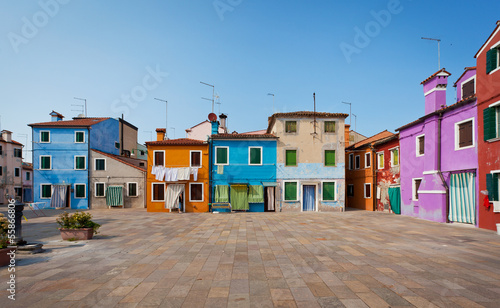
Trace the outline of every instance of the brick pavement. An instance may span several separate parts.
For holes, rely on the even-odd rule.
[[[500,307],[500,237],[494,232],[462,226],[441,224],[391,214],[356,211],[341,213],[282,213],[188,214],[148,213],[143,209],[91,210],[96,221],[102,224],[101,233],[93,240],[85,242],[61,242],[55,222],[56,211],[50,211],[51,217],[34,218],[27,212],[28,222],[24,222],[24,233],[26,240],[44,242],[48,252],[31,256],[17,255],[17,299],[15,303],[6,299],[7,268],[0,269],[0,307],[277,307]]]

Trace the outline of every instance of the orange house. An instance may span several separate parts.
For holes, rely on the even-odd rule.
[[[384,131],[373,136],[353,144],[346,148],[346,204],[348,207],[371,211],[375,211],[376,207],[375,201],[376,199],[375,192],[376,194],[375,172],[378,168],[378,161],[381,157],[375,151],[373,146],[376,141],[395,135],[392,132]]]
[[[209,188],[209,148],[208,143],[203,141],[185,138],[164,140],[165,134],[165,129],[157,129],[157,141],[146,142],[148,153],[147,184],[146,187],[147,191],[146,202],[148,212],[208,212]]]

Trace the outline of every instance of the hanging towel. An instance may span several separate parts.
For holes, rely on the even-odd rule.
[[[178,172],[178,168],[172,168],[171,170],[171,174],[170,181],[177,181]]]
[[[218,165],[217,168],[217,174],[223,174],[224,172],[224,165]]]
[[[191,174],[193,174],[193,180],[196,181],[197,181],[199,167],[197,168],[191,168]]]
[[[178,205],[178,199],[181,194],[185,189],[185,185],[183,184],[169,184],[167,187],[166,191],[165,208],[168,209],[172,209],[177,207]]]
[[[171,176],[172,172],[171,168],[166,168],[165,175],[165,181],[171,181]]]
[[[177,180],[181,181],[182,180],[189,180],[191,171],[190,168],[191,167],[186,167],[182,168],[178,168],[177,175]]]
[[[275,210],[274,205],[274,194],[275,190],[274,187],[266,187],[268,200],[268,208],[266,208],[270,211],[274,211]]]
[[[215,202],[223,203],[224,202],[229,202],[229,187],[226,185],[217,185],[215,191]]]

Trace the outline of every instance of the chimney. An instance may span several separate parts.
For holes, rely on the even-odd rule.
[[[156,129],[157,135],[157,141],[160,141],[165,139],[166,131],[166,129],[164,128],[158,128]]]
[[[218,134],[219,126],[219,122],[217,121],[213,121],[211,122],[212,128],[211,134],[213,135],[217,135]]]
[[[63,120],[64,116],[61,114],[52,110],[52,112],[48,115],[51,115],[51,120],[52,122],[61,121]]]
[[[1,136],[4,141],[7,142],[11,142],[12,140],[12,132],[7,130],[2,130],[1,132]]]
[[[429,114],[446,106],[446,95],[447,79],[451,74],[449,73],[443,68],[422,82],[425,98],[425,115]]]
[[[345,143],[345,147],[348,147],[350,144],[350,124],[345,124],[344,138]]]
[[[227,133],[227,115],[223,114],[221,114],[220,115],[219,114],[220,124],[221,129],[222,127],[223,133]]]

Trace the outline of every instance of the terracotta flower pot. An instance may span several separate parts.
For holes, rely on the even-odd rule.
[[[16,251],[16,247],[12,247],[14,248],[6,248],[0,249],[0,267],[5,266],[7,266],[9,263],[10,265],[11,256],[8,254],[6,253],[14,252]]]
[[[59,231],[60,229],[61,236],[63,240],[71,240],[69,239],[76,240],[87,240],[92,239],[94,233],[93,228],[70,229],[64,229],[60,228]]]

